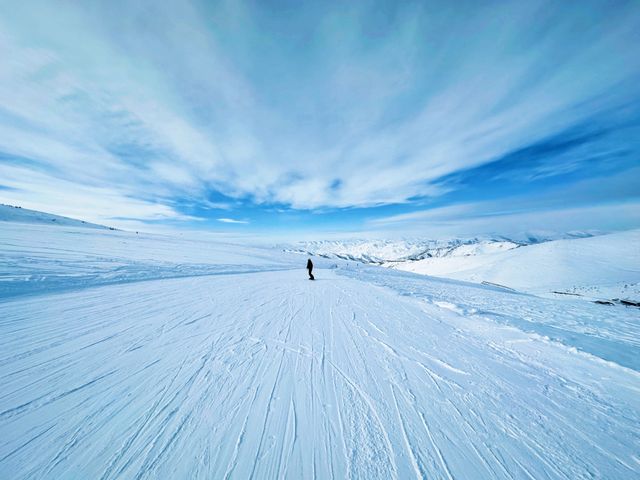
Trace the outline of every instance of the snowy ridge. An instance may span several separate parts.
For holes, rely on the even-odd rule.
[[[0,204],[0,222],[12,222],[32,224],[47,224],[63,226],[67,226],[102,229],[109,229],[109,227],[71,218],[33,210],[26,209],[19,206]]]
[[[635,308],[614,308],[571,299],[542,298],[495,288],[337,260],[317,261],[316,282],[307,281],[301,256],[234,244],[93,229],[5,223],[0,231],[1,276],[4,282],[35,283],[27,295],[0,293],[0,477],[13,479],[218,478],[358,478],[377,479],[434,478],[637,478],[640,474],[640,318]],[[219,270],[229,265],[243,266],[246,272],[155,279],[152,266],[167,272],[180,267]],[[150,271],[149,277],[106,285],[100,277],[131,264]],[[70,290],[39,289],[34,279],[44,276],[61,282],[78,274],[85,281]]]
[[[417,273],[452,278],[480,283],[485,282],[507,286],[516,290],[539,294],[571,294],[581,296],[589,300],[618,298],[639,301],[640,294],[640,230],[623,232],[586,238],[557,240],[506,251],[495,250],[464,257],[430,258],[417,261],[386,265],[397,269]]]
[[[377,240],[345,241],[325,241],[305,242],[297,246],[283,248],[284,251],[309,255],[314,255],[326,258],[336,258],[370,264],[381,264],[393,262],[399,262],[414,261],[426,258],[451,256],[470,255],[487,250],[516,248],[520,244],[507,240],[482,240],[476,239],[466,240],[454,239],[446,241],[422,240],[382,241]]]
[[[594,236],[587,232],[575,232],[558,239],[546,234],[526,235],[516,240],[501,238],[477,238],[465,240],[457,239],[442,241],[329,241],[309,242],[297,247],[284,248],[288,252],[354,261],[427,275],[451,278],[478,283],[497,285],[508,289],[544,295],[575,295],[589,300],[610,301],[619,299],[637,302],[640,298],[640,250],[635,247],[640,241],[639,230],[612,234]]]
[[[465,239],[455,238],[443,240],[416,239],[400,240],[327,240],[303,242],[299,242],[293,245],[282,247],[283,251],[301,254],[355,261],[367,264],[381,264],[397,262],[410,262],[430,258],[450,257],[479,255],[512,249],[523,246],[546,242],[563,238],[569,239],[593,237],[594,232],[572,232],[561,234],[546,232],[529,232],[509,238],[501,236],[489,237],[480,237]]]

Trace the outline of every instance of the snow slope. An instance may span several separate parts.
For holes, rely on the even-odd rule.
[[[62,226],[71,226],[89,228],[108,229],[108,227],[66,217],[28,209],[17,206],[13,206],[4,204],[0,204],[0,222],[13,222],[32,224],[48,224]],[[0,229],[2,224],[0,223]]]
[[[540,294],[555,291],[564,291],[599,298],[630,298],[640,299],[640,230],[624,232],[587,238],[558,240],[505,251],[484,252],[470,256],[453,256],[438,258],[428,258],[413,262],[404,262],[392,266],[398,269],[423,274],[446,277],[475,282],[492,282],[519,290]]]
[[[185,238],[107,230],[98,233],[90,229],[73,227],[64,228],[14,223],[0,224],[0,297],[4,297],[49,291],[57,291],[82,287],[153,279],[289,268],[296,263],[286,260],[287,256],[263,249],[226,243],[208,241],[201,238]]]
[[[29,230],[6,223],[0,231],[1,278],[20,287],[0,291],[0,478],[295,478],[637,478],[640,474],[640,320],[636,310],[536,297],[450,280],[436,279],[388,269],[340,264],[337,269],[318,269],[315,282],[308,282],[299,256],[235,245],[97,230],[62,229],[34,224]],[[133,277],[121,274],[128,269],[142,273]],[[76,271],[82,282],[71,281]]]

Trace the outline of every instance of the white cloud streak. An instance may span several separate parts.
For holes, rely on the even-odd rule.
[[[632,3],[613,9],[598,2],[587,2],[593,15],[581,16],[575,8],[541,0],[475,7],[464,15],[444,2],[435,9],[401,9],[384,35],[368,42],[362,30],[368,26],[367,9],[353,7],[340,14],[335,8],[317,21],[309,52],[290,56],[286,39],[259,43],[261,19],[241,2],[227,3],[210,11],[188,2],[116,2],[95,8],[79,4],[60,5],[37,1],[0,7],[0,152],[36,162],[0,164],[0,184],[10,188],[2,194],[5,201],[102,222],[114,217],[190,220],[175,207],[176,198],[207,205],[207,193],[212,189],[231,197],[249,197],[258,203],[277,203],[299,208],[346,207],[401,203],[415,196],[440,195],[446,190],[430,183],[444,175],[478,165],[575,123],[585,116],[584,103],[603,98],[603,109],[617,100],[614,93],[640,69],[640,57],[628,44],[640,27],[640,16]],[[256,45],[274,60],[255,75],[250,66],[261,64]],[[230,37],[233,50],[220,38]]]
[[[219,218],[216,220],[223,223],[234,224],[248,224],[249,222],[245,220],[240,220],[228,218]]]

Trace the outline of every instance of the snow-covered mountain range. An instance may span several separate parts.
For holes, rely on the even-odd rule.
[[[284,251],[309,255],[355,261],[367,264],[382,264],[418,261],[426,258],[476,255],[484,252],[506,250],[519,247],[522,243],[506,239],[453,239],[444,241],[428,240],[361,240],[339,241],[319,241],[303,242],[291,247],[285,247]]]
[[[542,295],[575,295],[591,300],[609,301],[619,299],[637,302],[640,298],[640,248],[640,230],[595,236],[586,232],[569,233],[561,236],[529,235],[515,239],[503,237],[443,240],[361,241],[321,241],[298,244],[285,250],[295,253],[379,265],[390,268],[426,275],[445,277],[477,283],[488,283],[515,290]]]
[[[411,262],[431,258],[475,256],[509,250],[519,247],[541,243],[559,239],[565,239],[586,238],[594,235],[594,232],[571,232],[564,234],[536,233],[529,233],[511,237],[500,236],[465,238],[455,238],[443,240],[420,239],[390,240],[327,240],[301,242],[282,247],[284,251],[327,258],[335,258],[360,262],[367,264],[376,264],[380,265],[403,262]]]

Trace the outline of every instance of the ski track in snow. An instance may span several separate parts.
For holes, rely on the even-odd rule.
[[[464,312],[448,299],[432,303],[327,270],[318,270],[316,282],[306,281],[302,270],[154,280],[8,299],[0,304],[0,479],[117,478],[322,478],[400,478],[639,478],[640,375],[634,370],[601,361],[535,335]],[[522,298],[500,294],[517,308]]]

